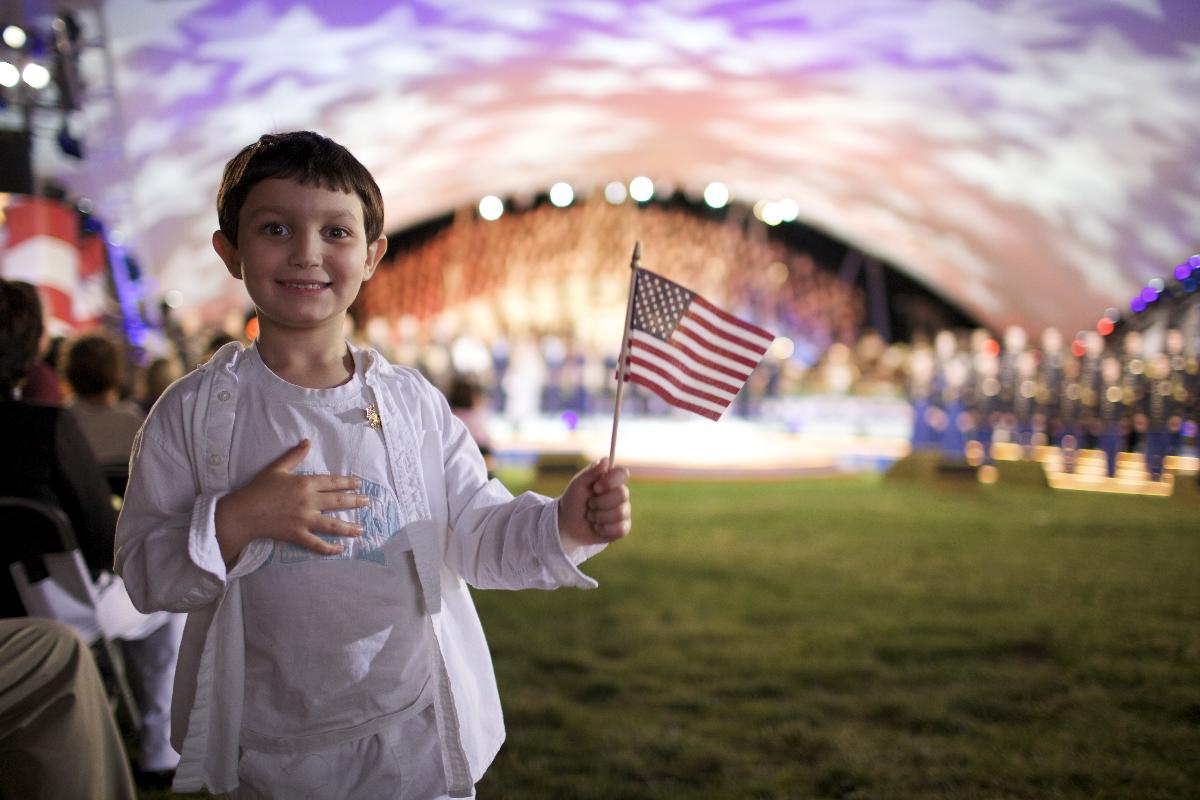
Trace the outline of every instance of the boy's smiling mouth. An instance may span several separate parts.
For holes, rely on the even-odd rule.
[[[281,280],[276,282],[285,288],[290,289],[304,291],[318,291],[329,287],[333,284],[324,282],[317,282],[285,281]]]

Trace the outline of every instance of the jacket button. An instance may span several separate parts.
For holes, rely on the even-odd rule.
[[[214,453],[209,456],[208,461],[210,464],[215,466],[221,464],[223,459],[220,455]]]
[[[218,393],[217,397],[221,401],[227,401],[231,398],[232,394],[227,390],[223,390]]]

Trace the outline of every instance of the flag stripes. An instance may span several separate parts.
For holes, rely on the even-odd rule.
[[[622,374],[625,379],[648,388],[670,404],[711,419],[718,419],[733,401],[774,339],[773,335],[720,309],[693,292],[647,270],[639,269],[635,273],[633,302],[626,360]]]

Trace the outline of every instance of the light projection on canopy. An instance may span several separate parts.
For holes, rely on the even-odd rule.
[[[845,2],[762,0],[755,2],[557,0],[298,3],[275,0],[112,0],[103,5],[124,134],[125,181],[98,180],[80,163],[69,180],[123,226],[160,292],[181,291],[185,305],[217,304],[239,296],[210,253],[214,193],[222,164],[241,146],[268,130],[314,128],[347,144],[375,173],[384,192],[389,230],[479,202],[480,197],[546,192],[556,182],[598,187],[642,175],[702,198],[709,184],[720,182],[734,201],[793,200],[799,218],[898,266],[995,327],[1011,323],[1081,329],[1200,247],[1200,5],[1193,0],[973,0]]]

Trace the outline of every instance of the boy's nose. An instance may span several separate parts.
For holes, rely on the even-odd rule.
[[[315,236],[301,236],[295,238],[291,256],[293,265],[302,268],[319,266],[321,262],[321,251],[319,237]]]

